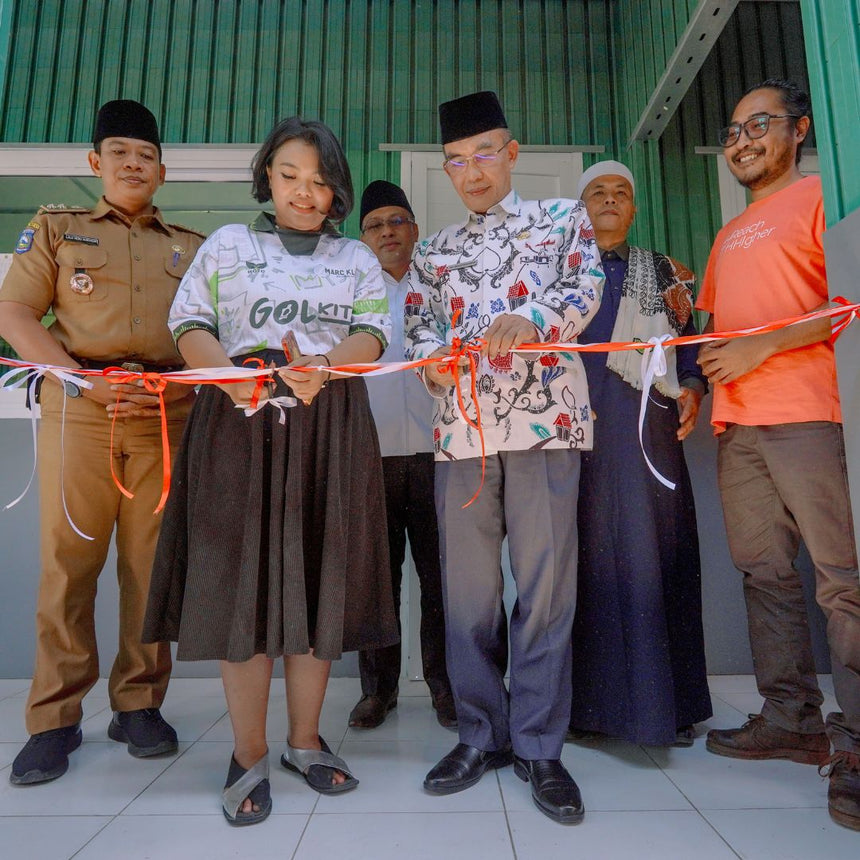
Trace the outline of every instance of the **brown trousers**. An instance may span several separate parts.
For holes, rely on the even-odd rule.
[[[152,563],[161,517],[153,514],[162,489],[162,450],[159,418],[120,418],[115,424],[112,456],[110,443],[111,421],[104,407],[86,398],[66,398],[65,427],[62,431],[63,391],[54,383],[45,381],[42,391],[38,450],[41,529],[41,572],[36,619],[36,658],[34,675],[26,710],[27,731],[32,734],[79,723],[82,715],[81,701],[100,676],[94,618],[97,580],[105,562],[111,537],[116,527],[119,622],[118,650],[109,679],[110,704],[113,710],[126,711],[162,705],[171,669],[169,644],[142,645],[140,641]],[[172,453],[177,448],[194,395],[169,408],[168,431]],[[111,455],[118,480],[135,496],[131,500],[122,495],[111,477]],[[69,516],[78,528],[94,540],[87,540],[74,532],[64,511],[61,481]]]
[[[732,425],[719,437],[718,477],[730,549],[734,563],[743,574],[753,662],[765,718],[788,731],[816,734],[824,728],[820,709],[823,699],[817,682],[801,576],[793,565],[802,537],[816,569],[816,599],[826,618],[835,696],[840,710],[827,716],[826,727],[835,749],[860,753],[860,589],[842,431],[840,424],[821,421],[765,426]]]

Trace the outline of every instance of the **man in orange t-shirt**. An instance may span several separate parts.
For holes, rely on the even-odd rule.
[[[733,563],[743,572],[751,647],[759,691],[765,700],[762,711],[740,728],[709,731],[706,744],[711,753],[746,759],[784,758],[829,767],[829,813],[837,823],[860,830],[860,584],[848,489],[836,371],[827,318],[740,339],[718,341],[701,349],[699,362],[714,387],[712,423],[719,438],[718,480]],[[824,221],[820,180],[799,173],[800,151],[810,125],[808,96],[786,81],[769,80],[747,92],[720,137],[729,169],[751,193],[748,208],[719,231],[712,249],[697,307],[712,314],[705,331],[725,331],[750,327],[813,311],[829,301],[821,237]],[[801,577],[793,566],[802,536],[816,568],[816,598],[826,617],[835,693],[841,711],[829,714],[825,728],[820,709],[823,698],[817,683]]]

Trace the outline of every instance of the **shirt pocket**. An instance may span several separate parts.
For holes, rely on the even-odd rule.
[[[193,260],[194,256],[186,249],[179,251],[171,249],[165,253],[164,260],[164,269],[168,275],[179,280],[185,275]]]
[[[56,254],[56,260],[58,267],[58,291],[62,290],[65,299],[76,302],[91,302],[104,300],[108,294],[108,285],[105,267],[108,261],[108,255],[105,248],[93,246],[65,244],[59,247]]]

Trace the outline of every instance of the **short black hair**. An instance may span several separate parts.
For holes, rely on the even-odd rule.
[[[810,96],[796,84],[786,79],[770,78],[747,89],[744,96],[761,89],[772,89],[778,91],[785,113],[801,117],[807,117],[811,120],[811,103]],[[805,139],[799,143],[796,152],[796,163],[800,162]]]
[[[271,189],[267,172],[277,150],[290,140],[299,139],[314,147],[319,155],[320,175],[333,191],[333,199],[331,209],[327,216],[328,221],[339,223],[346,219],[354,206],[354,194],[350,170],[342,146],[330,128],[322,122],[314,120],[304,120],[297,115],[280,121],[271,131],[254,157],[251,165],[253,178],[252,195],[260,203],[271,200]]]

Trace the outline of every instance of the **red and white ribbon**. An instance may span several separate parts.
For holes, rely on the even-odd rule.
[[[249,416],[268,403],[279,410],[281,424],[285,421],[283,409],[297,406],[295,398],[283,397],[260,400],[259,394],[276,369],[264,366],[203,368],[161,374],[132,372],[119,367],[102,370],[73,369],[0,357],[0,364],[11,367],[0,379],[0,387],[13,388],[28,386],[32,403],[37,380],[47,373],[89,389],[94,384],[86,377],[105,376],[116,382],[141,382],[148,392],[158,394],[160,403],[164,465],[162,494],[154,513],[163,509],[170,483],[170,465],[163,392],[168,383],[197,385],[241,383],[255,378],[258,384],[251,405],[245,411]],[[665,352],[666,347],[707,343],[764,333],[822,318],[832,318],[832,343],[860,313],[860,303],[850,303],[842,297],[832,299],[836,306],[746,329],[680,337],[666,335],[652,338],[649,342],[617,342],[582,344],[574,342],[528,343],[515,347],[512,351],[523,354],[557,352],[604,352],[626,350],[642,350],[642,395],[639,417],[639,439],[643,454],[650,470],[659,481],[672,490],[675,486],[655,469],[644,448],[643,435],[644,418],[652,381],[666,373]],[[417,369],[433,364],[447,368],[452,375],[463,420],[478,430],[484,459],[483,438],[479,410],[474,419],[468,417],[461,392],[459,362],[463,355],[469,360],[473,402],[477,411],[475,379],[482,342],[462,342],[456,339],[450,355],[402,362],[374,362],[332,366],[308,365],[292,369],[306,372],[325,371],[336,376],[348,377],[361,375],[374,376]],[[25,496],[32,484],[37,465],[36,418],[32,415],[34,463],[30,478],[23,492],[4,508],[14,507]],[[75,526],[67,510],[63,490],[63,505],[72,528],[84,538],[91,539]],[[133,495],[122,486],[114,473],[114,480],[121,491],[131,499]],[[478,497],[480,486],[468,504]]]

